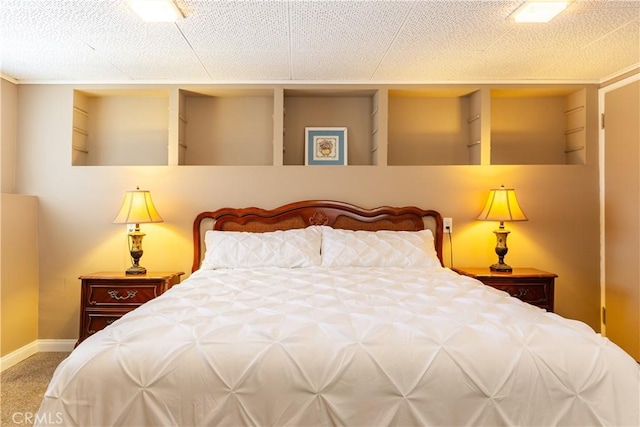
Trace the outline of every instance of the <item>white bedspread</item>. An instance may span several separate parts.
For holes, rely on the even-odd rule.
[[[562,425],[613,425],[636,426],[640,424],[640,368],[627,354],[580,322],[571,321],[526,304],[447,269],[331,268],[314,267],[290,269],[273,268],[202,271],[84,341],[57,369],[36,419],[42,424],[92,426],[121,425],[149,426],[330,425],[371,426],[394,425],[504,425],[537,426]]]

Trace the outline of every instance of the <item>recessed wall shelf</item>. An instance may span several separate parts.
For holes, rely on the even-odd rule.
[[[179,91],[179,165],[273,165],[273,131],[274,91],[267,89],[248,89],[240,90],[221,88],[192,88]]]
[[[587,85],[317,85],[207,85],[120,87],[79,87],[73,92],[72,165],[161,165],[304,166],[304,127],[347,127],[349,166],[401,166],[519,164],[586,164],[588,122]]]
[[[72,153],[72,165],[86,166],[105,165],[168,165],[167,144],[168,140],[169,104],[169,89],[105,89],[93,90],[74,90]]]
[[[577,147],[586,147],[586,89],[571,87],[542,88],[529,87],[512,90],[498,89],[491,91],[491,164],[586,164],[585,152]]]
[[[372,148],[377,146],[378,121],[379,117],[376,103],[377,95],[377,89],[349,89],[316,87],[305,87],[303,88],[284,88],[284,107],[287,114],[283,117],[285,133],[283,142],[285,150],[283,160],[283,165],[304,165],[304,155],[305,127],[346,127],[348,138],[348,165],[368,165],[377,164],[372,155]]]

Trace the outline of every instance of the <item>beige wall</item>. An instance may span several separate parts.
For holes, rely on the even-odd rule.
[[[0,266],[0,355],[3,356],[35,341],[38,337],[38,269],[37,220],[38,202],[36,197],[13,194],[3,193],[0,200]]]
[[[565,164],[566,160],[565,149],[565,123],[555,118],[564,116],[566,99],[561,97],[531,98],[508,98],[496,97],[491,99],[491,163],[496,164]]]
[[[15,184],[15,170],[17,130],[16,126],[17,114],[17,86],[3,79],[0,79],[0,192],[5,193],[9,193],[14,192]]]
[[[640,362],[640,81],[635,81],[605,93],[605,172],[604,176],[605,254],[606,259],[604,270],[605,301],[607,310],[606,323],[606,333],[609,338],[624,349]]]
[[[468,150],[467,146],[469,142],[467,122],[469,115],[469,100],[464,97],[437,98],[433,99],[414,97],[392,97],[389,100],[388,163],[392,165],[409,165],[468,164]]]
[[[503,184],[517,188],[520,203],[531,221],[510,224],[509,253],[505,259],[513,266],[534,267],[557,273],[556,310],[559,314],[584,321],[595,328],[599,327],[599,236],[597,128],[590,129],[587,166],[550,165],[546,166],[358,166],[340,167],[268,166],[125,166],[75,167],[70,166],[73,87],[64,85],[19,85],[19,110],[18,191],[39,196],[40,292],[39,338],[73,338],[77,337],[80,290],[78,276],[100,270],[122,270],[129,266],[125,227],[111,224],[125,192],[138,186],[150,190],[165,223],[142,225],[145,233],[143,265],[150,269],[189,271],[192,257],[191,226],[196,213],[226,206],[259,206],[268,208],[303,199],[335,199],[370,207],[382,205],[413,205],[435,209],[454,220],[454,259],[457,266],[484,266],[495,262],[495,238],[492,231],[498,224],[475,221],[489,189]],[[446,264],[449,265],[449,245],[445,242]],[[588,98],[594,104],[597,93],[589,91]],[[591,120],[597,123],[597,112],[593,110]]]
[[[347,127],[348,165],[371,165],[371,160],[372,102],[372,97],[349,96],[341,97],[303,97],[291,96],[284,99],[285,116],[283,121],[285,130],[283,159],[285,165],[303,165],[305,160],[304,146],[297,141],[304,140],[305,127],[332,127],[343,126]]]
[[[187,129],[184,142],[187,147],[185,165],[271,165],[273,161],[271,141],[273,137],[273,97],[209,97],[200,96],[196,97],[186,97],[186,111]]]
[[[17,108],[18,90],[16,85],[0,78],[0,189],[1,193],[0,204],[0,356],[3,356],[36,340],[38,332],[38,267],[37,236],[37,198],[12,194],[15,190],[16,182]]]
[[[91,139],[91,148],[87,156],[87,165],[132,165],[136,164],[155,165],[167,164],[167,141],[168,117],[166,113],[168,109],[168,97],[99,97],[89,98],[88,105],[92,120],[89,120],[88,132]],[[125,126],[132,131],[125,134],[118,131]]]

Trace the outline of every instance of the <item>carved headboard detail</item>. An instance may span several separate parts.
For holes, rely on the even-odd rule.
[[[334,201],[310,200],[292,203],[269,210],[255,207],[239,208],[222,208],[215,211],[200,213],[194,221],[193,229],[194,254],[192,271],[198,270],[204,253],[204,232],[211,229],[229,231],[265,232],[307,227],[311,225],[325,225],[340,229],[377,231],[378,230],[417,231],[429,228],[434,233],[435,249],[442,264],[443,227],[441,214],[433,210],[424,210],[413,206],[403,207],[392,207],[386,206],[370,209],[361,208],[349,203]]]

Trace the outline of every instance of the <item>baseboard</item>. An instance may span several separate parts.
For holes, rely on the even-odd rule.
[[[0,373],[33,355],[39,352],[71,352],[75,346],[76,340],[74,339],[41,339],[32,342],[0,358]]]
[[[76,340],[38,340],[38,351],[42,353],[65,352],[71,352],[76,344]]]
[[[74,348],[77,341],[76,339],[38,339],[38,352],[71,352]]]
[[[11,367],[33,355],[38,352],[38,344],[37,340],[36,340],[0,358],[0,372]]]

